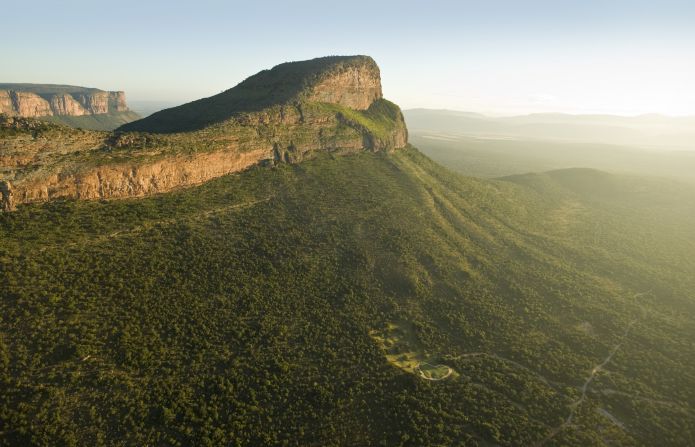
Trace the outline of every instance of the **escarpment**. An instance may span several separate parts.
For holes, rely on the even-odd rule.
[[[85,131],[19,117],[0,116],[0,189],[2,210],[9,211],[22,204],[59,199],[77,199],[84,200],[139,197],[197,184],[256,165],[272,166],[278,163],[298,163],[323,151],[339,154],[360,151],[392,151],[407,145],[407,131],[400,108],[382,97],[379,69],[370,57],[358,56],[324,58],[308,61],[283,64],[254,76],[222,94],[157,113],[145,119],[128,124],[111,133]],[[77,106],[69,98],[57,97],[56,106],[67,110]]]
[[[28,84],[0,84],[0,113],[10,116],[15,116],[35,118],[50,116],[76,116],[105,114],[115,112],[124,112],[129,110],[126,104],[125,93],[121,91],[107,91],[73,86]]]
[[[97,89],[73,86],[44,84],[0,84],[0,113],[10,116],[30,118],[36,118],[66,125],[94,130],[112,130],[121,125],[140,118],[128,108],[124,91],[105,91]]]

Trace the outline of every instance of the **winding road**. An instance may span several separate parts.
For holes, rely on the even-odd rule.
[[[421,378],[432,381],[438,381],[443,380],[447,378],[452,374],[454,370],[450,367],[446,365],[432,365],[425,362],[421,362],[416,368]],[[444,376],[439,378],[429,377],[426,376],[420,367],[422,365],[426,365],[430,366],[434,368],[439,367],[446,367],[448,370]]]
[[[620,340],[609,352],[606,358],[599,364],[592,368],[591,372],[585,381],[581,389],[582,392],[580,397],[570,405],[570,413],[564,422],[550,432],[546,437],[536,444],[536,447],[542,446],[571,424],[576,414],[577,410],[587,397],[587,392],[591,383],[599,372],[609,363],[620,348],[625,339],[627,338],[632,327],[639,321],[640,317],[636,317],[629,322]],[[632,297],[636,300],[643,296],[648,295],[651,291],[638,293]],[[644,313],[644,311],[640,305],[641,312]]]

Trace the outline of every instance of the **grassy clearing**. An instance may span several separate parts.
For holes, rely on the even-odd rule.
[[[324,103],[307,103],[303,106],[313,109],[336,114],[341,116],[347,121],[365,129],[370,133],[380,139],[386,139],[403,123],[400,110],[398,106],[384,99],[381,99],[374,102],[369,109],[363,111],[355,110],[349,108],[338,104]]]
[[[456,374],[453,369],[445,365],[440,365],[429,357],[414,333],[412,323],[403,322],[388,322],[383,331],[371,330],[370,335],[378,344],[384,352],[386,358],[389,363],[409,373],[414,374],[428,380],[441,380]]]

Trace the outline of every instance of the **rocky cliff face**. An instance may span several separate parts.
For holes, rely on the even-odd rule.
[[[129,109],[126,102],[125,92],[121,91],[114,91],[109,93],[109,98],[108,110],[112,110],[120,112],[128,111]]]
[[[0,181],[0,210],[6,212],[15,210],[15,207],[12,188],[10,183],[5,181]]]
[[[366,110],[377,100],[383,97],[379,70],[377,65],[366,61],[362,64],[340,67],[329,73],[326,77],[310,88],[308,100],[316,102],[339,104],[357,110]]]
[[[49,102],[34,93],[9,91],[8,94],[11,100],[12,109],[8,110],[1,111],[10,115],[17,115],[27,117],[36,117],[53,115]]]
[[[60,115],[81,116],[86,114],[87,112],[80,102],[79,102],[69,94],[59,94],[51,97],[50,102],[50,115]]]
[[[5,88],[0,90],[0,112],[7,115],[36,118],[50,116],[78,116],[106,114],[116,112],[124,112],[129,110],[126,104],[124,92],[110,92],[93,89],[82,89],[78,87],[62,86],[40,86],[33,87],[29,84],[2,84]]]
[[[82,200],[139,197],[197,184],[259,164],[298,163],[323,151],[338,153],[361,151],[392,151],[407,145],[407,131],[400,108],[382,98],[379,70],[371,58],[345,59],[328,66],[301,79],[302,89],[296,89],[292,101],[282,101],[262,107],[249,106],[233,108],[227,118],[195,131],[157,134],[133,132],[105,133],[82,131],[17,117],[0,117],[0,207],[7,212],[13,210],[17,205],[63,198]],[[51,109],[75,113],[112,108],[125,107],[125,99],[119,93],[92,94],[91,101],[70,95],[54,96]],[[209,100],[200,111],[219,111],[227,104]],[[170,113],[177,118],[186,120],[187,108]],[[262,91],[273,91],[274,84]],[[0,94],[0,105],[5,101]]]

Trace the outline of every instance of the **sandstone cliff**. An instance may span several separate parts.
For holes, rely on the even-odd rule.
[[[114,133],[82,131],[16,117],[0,118],[0,205],[5,212],[14,209],[16,205],[58,199],[101,199],[139,197],[197,184],[259,164],[297,163],[322,151],[341,153],[360,151],[391,151],[407,145],[407,132],[401,111],[397,106],[383,99],[378,67],[371,58],[360,57],[328,58],[282,65],[259,74],[225,93],[153,115],[154,120],[150,118],[121,127],[161,131],[166,128],[166,133],[148,133],[119,131]],[[176,122],[189,123],[209,123],[196,130],[174,132]],[[67,110],[79,106],[64,97],[55,99],[57,106]],[[86,109],[86,103],[77,98],[78,105]],[[118,107],[118,98],[107,98],[114,101]],[[230,97],[239,99],[230,103]]]
[[[49,116],[77,116],[103,114],[128,111],[125,99],[125,93],[121,91],[111,92],[72,86],[29,84],[0,84],[0,113],[12,116],[31,117],[35,118]]]
[[[377,65],[370,60],[361,65],[349,65],[333,71],[309,88],[307,96],[310,101],[340,104],[358,110],[367,110],[374,101],[383,97],[379,70]]]

